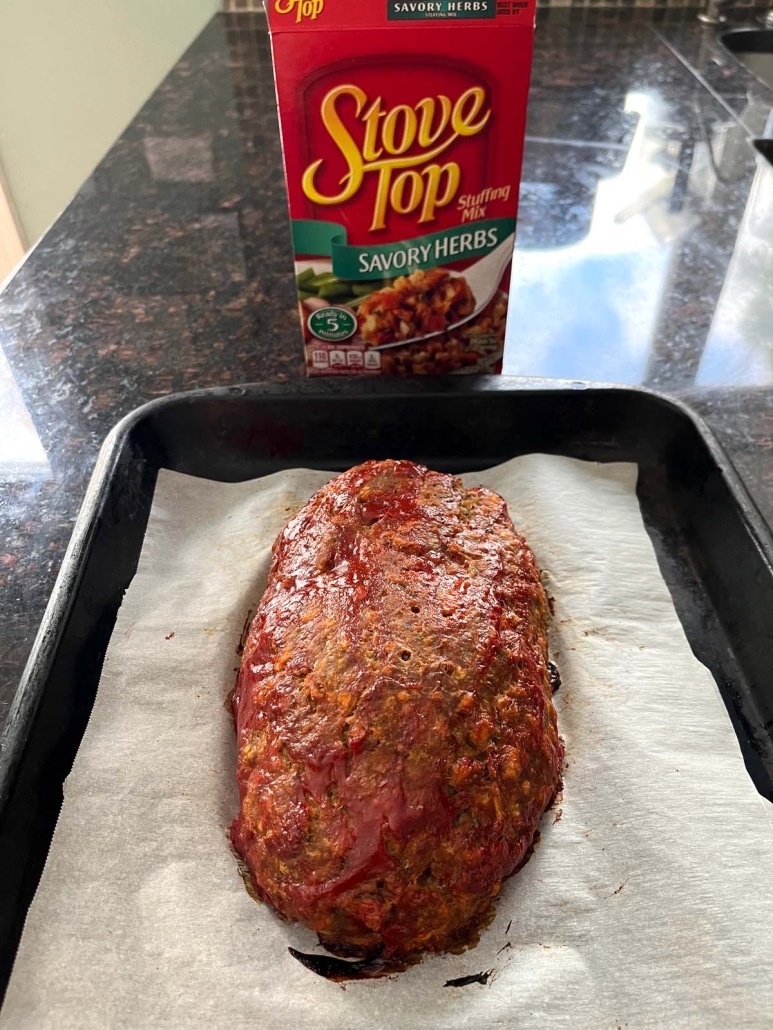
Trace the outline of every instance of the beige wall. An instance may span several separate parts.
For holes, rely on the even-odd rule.
[[[220,5],[218,0],[0,0],[0,162],[27,244],[32,245],[58,215],[132,117]]]

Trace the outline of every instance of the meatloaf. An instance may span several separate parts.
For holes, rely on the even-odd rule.
[[[547,602],[534,556],[512,524],[503,498],[486,488],[465,489],[460,480],[407,461],[370,461],[332,479],[293,517],[275,541],[268,583],[248,635],[233,701],[238,740],[238,784],[242,805],[231,829],[233,845],[247,865],[257,894],[286,919],[302,921],[334,954],[395,959],[465,946],[484,922],[504,878],[515,870],[532,844],[540,817],[559,786],[563,753],[552,702],[547,653]]]

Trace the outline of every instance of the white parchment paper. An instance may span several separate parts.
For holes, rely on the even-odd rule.
[[[542,823],[542,839],[528,865],[503,887],[495,920],[476,948],[458,956],[433,956],[394,979],[349,983],[345,989],[309,973],[288,954],[287,945],[321,951],[309,932],[284,924],[247,896],[227,840],[227,828],[236,811],[234,728],[222,701],[233,684],[240,631],[264,584],[272,540],[286,520],[328,476],[296,470],[246,484],[224,485],[161,472],[139,568],[119,614],[91,720],[65,791],[65,801],[42,881],[29,916],[0,1022],[3,1028],[303,1028],[611,1028],[758,1028],[773,1025],[773,827],[770,805],[753,789],[713,678],[690,652],[644,529],[634,492],[635,466],[601,466],[537,454],[466,479],[498,489],[536,553],[555,606],[551,647],[564,679],[556,701],[567,752],[564,800]],[[490,969],[495,971],[487,986],[444,987],[446,980]]]

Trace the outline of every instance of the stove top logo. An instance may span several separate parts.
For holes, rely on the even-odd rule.
[[[295,22],[299,23],[306,19],[314,20],[323,12],[325,0],[275,0],[274,8],[277,14],[295,14]]]
[[[336,175],[337,192],[327,194],[319,184],[320,176],[325,174],[326,158],[319,158],[306,169],[302,178],[303,193],[316,205],[340,205],[358,195],[366,180],[376,179],[376,195],[371,231],[385,228],[388,213],[391,209],[401,215],[416,215],[420,224],[434,221],[438,210],[450,204],[458,192],[461,180],[461,169],[457,161],[437,162],[458,141],[479,135],[489,123],[491,110],[486,90],[479,85],[467,89],[454,102],[444,94],[423,98],[413,107],[401,103],[388,109],[381,96],[371,100],[364,90],[348,82],[330,90],[322,101],[320,112],[322,125],[338,153],[338,169],[343,164],[345,172]]]

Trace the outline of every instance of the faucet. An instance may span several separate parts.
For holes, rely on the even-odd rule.
[[[761,11],[754,11],[754,7],[745,3],[740,3],[736,0],[709,0],[706,9],[701,11],[697,15],[698,20],[704,24],[713,25],[724,23],[727,19],[726,10],[736,6],[741,7],[748,7],[750,11],[756,14],[756,20],[760,21],[766,28],[773,28],[773,8]]]
[[[709,0],[705,10],[700,11],[697,15],[698,20],[703,23],[709,25],[714,25],[722,23],[728,19],[724,11],[733,4],[736,0]]]

